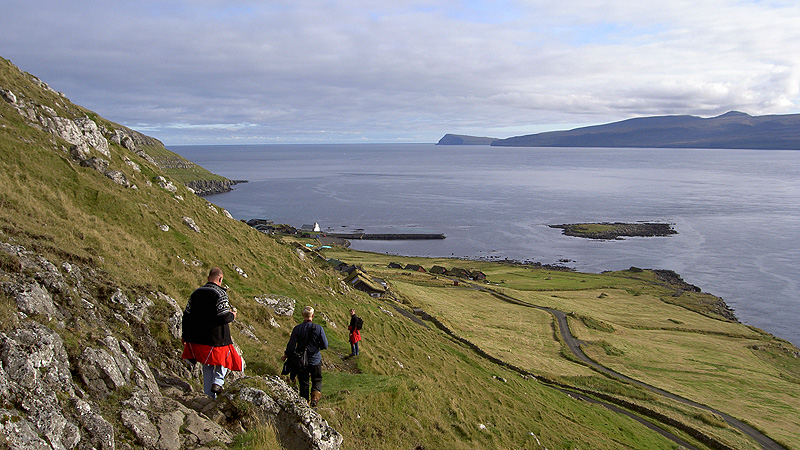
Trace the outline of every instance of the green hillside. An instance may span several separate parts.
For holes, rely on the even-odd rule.
[[[262,378],[280,374],[280,356],[303,306],[312,304],[332,346],[323,353],[323,398],[316,412],[343,436],[342,449],[677,449],[679,440],[694,448],[759,449],[758,444],[713,411],[718,410],[756,428],[787,449],[800,449],[800,354],[797,348],[764,332],[728,320],[719,313],[719,298],[689,290],[650,271],[633,270],[603,274],[585,274],[489,262],[393,257],[334,248],[323,254],[299,248],[292,240],[259,233],[184,187],[187,178],[185,165],[164,171],[164,161],[175,158],[156,140],[141,136],[78,106],[0,58],[0,367],[0,448],[24,430],[18,424],[31,423],[32,435],[54,448],[57,434],[66,448],[102,447],[85,439],[95,431],[75,414],[77,396],[112,425],[117,448],[159,447],[143,437],[123,410],[141,398],[132,387],[110,388],[110,395],[94,395],[81,367],[84,350],[112,337],[130,343],[159,381],[160,395],[193,409],[237,436],[233,448],[281,449],[281,425],[264,423],[251,406],[234,400],[199,406],[185,399],[192,393],[164,387],[188,382],[187,390],[202,391],[200,383],[179,360],[181,341],[169,332],[173,309],[165,296],[175,299],[181,308],[212,266],[223,267],[231,303],[240,310],[231,332],[247,363],[245,377],[225,385],[232,393],[240,386],[263,386]],[[22,392],[9,388],[13,364],[6,354],[10,336],[39,325],[62,338],[70,368],[53,401],[79,434],[48,429]],[[640,381],[706,406],[693,406],[600,371],[571,354],[552,314],[535,306],[562,311],[585,353],[598,363]],[[367,273],[387,280],[390,296],[376,299],[347,285],[325,257],[361,265]],[[47,125],[75,119],[87,137],[92,127],[87,117],[109,141],[107,155],[97,147],[79,148]],[[453,281],[451,277],[386,268],[389,262],[396,260],[425,266],[463,267],[484,272],[488,282]],[[55,309],[31,313],[18,286],[20,279],[50,291]],[[351,306],[365,319],[361,355],[350,359],[347,328]],[[257,300],[268,296],[294,299],[297,303],[293,317],[280,316]],[[178,430],[182,448],[228,447],[224,442],[200,444],[190,439],[188,421]],[[47,363],[36,360],[30,377],[46,374]],[[150,417],[163,411],[141,406]],[[30,261],[49,268],[50,272],[35,270]],[[432,317],[414,316],[414,307]],[[120,292],[131,301],[120,303]]]

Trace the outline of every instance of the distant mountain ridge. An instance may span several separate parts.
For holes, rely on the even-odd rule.
[[[710,148],[800,150],[800,114],[753,116],[737,111],[732,111],[716,117],[706,118],[687,115],[646,117],[629,119],[617,122],[562,131],[546,132],[494,140],[489,145],[496,146],[539,147],[642,147],[665,148]]]

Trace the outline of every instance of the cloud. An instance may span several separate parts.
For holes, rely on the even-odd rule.
[[[447,132],[486,134],[485,130],[533,132],[566,124],[590,124],[650,114],[715,114],[735,109],[755,114],[798,112],[800,84],[800,8],[792,2],[710,0],[706,2],[550,1],[504,1],[364,2],[284,1],[113,1],[10,1],[0,21],[0,46],[6,58],[67,94],[72,100],[112,120],[150,133],[168,143],[368,141],[414,140],[431,143]]]

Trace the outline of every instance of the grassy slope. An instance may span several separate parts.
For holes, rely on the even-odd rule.
[[[434,328],[425,328],[393,312],[391,305],[343,287],[336,273],[287,246],[209,208],[207,202],[180,187],[181,200],[147,182],[164,173],[119,146],[112,146],[111,168],[124,172],[140,189],[124,189],[92,169],[79,167],[63,150],[69,146],[30,126],[4,100],[0,105],[0,239],[36,250],[58,264],[61,260],[94,265],[109,291],[94,293],[98,305],[117,287],[131,295],[157,289],[184,303],[192,289],[202,282],[210,266],[224,267],[232,303],[240,309],[240,323],[251,327],[259,342],[247,338],[234,326],[234,337],[243,349],[250,375],[277,374],[290,328],[300,318],[276,318],[281,328],[269,327],[270,313],[253,301],[254,296],[270,294],[297,298],[299,307],[313,303],[332,345],[325,353],[325,376],[322,415],[345,436],[345,449],[433,448],[453,449],[538,448],[537,439],[549,449],[672,449],[675,445],[631,419],[573,398],[532,380],[526,380],[487,361]],[[649,402],[716,435],[739,448],[754,448],[725,427],[709,425],[687,408],[654,399],[639,390],[612,381],[564,358],[548,317],[536,311],[512,307],[487,294],[453,288],[426,275],[399,275],[387,271],[392,286],[405,302],[426,307],[455,330],[491,352],[538,373]],[[611,323],[616,331],[604,334],[572,322],[575,333],[588,340],[604,340],[625,351],[621,357],[593,357],[661,385],[653,360],[632,350],[651,343],[638,340],[636,324],[653,323],[647,311],[660,303],[652,294],[628,294],[648,290],[648,284],[625,277],[520,271],[503,265],[479,264],[491,279],[502,279],[514,295],[532,302],[545,302]],[[758,425],[786,442],[798,442],[797,364],[777,350],[762,355],[731,344],[739,364],[772,375],[760,395],[769,396],[777,406],[750,404],[729,412],[754,422],[761,411],[784,411],[782,419]],[[769,346],[784,345],[743,326],[724,324],[673,306],[665,315],[683,323],[659,322],[661,328],[732,329],[740,338],[692,332],[654,331],[677,339],[667,350],[682,354],[694,374],[680,384],[688,397],[710,397],[710,379],[702,374],[706,355],[686,353],[696,335],[718,340],[720,347],[737,339]],[[0,86],[52,107],[63,117],[87,113],[51,93],[32,87],[25,77],[4,65],[0,71]],[[154,367],[168,367],[176,359],[180,343],[162,331],[167,309],[157,303],[151,327],[161,346],[148,354]],[[346,328],[349,307],[355,307],[366,322],[361,356],[355,361],[343,359],[349,351]],[[93,326],[78,322],[65,331],[69,349],[76,351],[92,336]],[[0,332],[17,324],[12,300],[0,294]],[[614,302],[587,302],[599,289],[640,307],[631,314]],[[389,260],[379,255],[344,252],[330,255],[349,262],[373,260],[382,267]],[[741,393],[758,391],[757,382],[745,391],[742,378],[733,378],[727,389]],[[203,232],[193,233],[181,222],[185,215],[193,218]],[[142,165],[139,174],[121,162],[125,156]],[[246,278],[231,270],[231,263],[244,269]],[[158,229],[159,223],[170,225],[168,233]],[[427,267],[438,262],[417,260]],[[456,263],[441,260],[448,268]]]
[[[657,397],[633,387],[614,382],[564,358],[560,346],[553,335],[552,320],[545,312],[504,302],[486,293],[455,286],[446,278],[385,268],[390,261],[431,266],[478,268],[486,273],[493,289],[529,303],[573,313],[570,322],[571,333],[584,342],[584,351],[596,361],[642,381],[713,407],[752,424],[789,448],[800,448],[800,364],[795,346],[756,329],[716,317],[704,307],[713,302],[707,294],[685,292],[677,299],[669,287],[656,282],[651,272],[626,271],[601,274],[571,273],[492,263],[439,259],[425,260],[342,250],[337,249],[326,254],[344,261],[357,261],[369,271],[390,280],[393,289],[405,301],[424,309],[491,354],[532,372],[573,385],[593,388],[631,398],[674,417],[681,417],[726,442],[738,442],[734,447],[745,448],[749,444],[739,440],[738,434],[707,414]],[[681,304],[691,305],[703,314],[691,310]]]

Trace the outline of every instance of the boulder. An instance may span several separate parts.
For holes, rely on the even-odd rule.
[[[127,188],[134,186],[134,185],[130,183],[124,173],[120,171],[116,170],[109,170],[105,172],[104,171],[104,175],[110,179],[115,183]]]
[[[193,231],[200,234],[201,230],[200,229],[192,218],[188,217],[183,217],[182,219],[184,223],[185,224]]]

